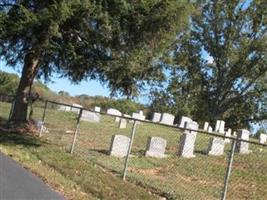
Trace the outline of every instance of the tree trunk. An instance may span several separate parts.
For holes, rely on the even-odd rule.
[[[16,93],[16,97],[11,115],[10,122],[14,123],[15,124],[19,124],[27,122],[27,118],[28,100],[30,89],[37,71],[38,67],[39,59],[36,55],[32,53],[27,53],[24,59],[24,64],[22,74],[20,80],[20,82]]]

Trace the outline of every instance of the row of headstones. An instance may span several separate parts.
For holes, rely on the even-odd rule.
[[[225,132],[225,122],[222,120],[218,120],[217,119],[216,124],[214,131],[215,132],[220,133],[225,135],[223,136],[229,137],[233,136],[235,137],[237,136],[236,132],[233,132],[232,134],[232,129],[228,128]],[[185,124],[190,122],[191,123],[197,123],[188,117],[183,116],[181,119],[179,127],[182,128],[186,128],[185,125]],[[267,134],[262,133],[259,137],[259,143],[264,144],[267,142]],[[213,128],[210,126],[208,122],[205,122],[204,125],[203,130],[211,133],[212,131],[213,133]],[[249,135],[251,134],[249,134],[245,137],[244,135],[242,138],[242,139],[247,140],[249,140]],[[230,143],[230,139],[226,138],[228,139],[224,139],[225,144],[226,143]],[[247,132],[249,133],[249,131]]]
[[[145,153],[145,157],[151,157],[162,158],[166,157],[165,152],[167,144],[166,140],[160,137],[149,137]],[[122,157],[126,156],[129,148],[130,142],[130,138],[126,136],[122,135],[113,135],[109,151],[111,156]],[[181,137],[179,149],[177,153],[178,155],[186,158],[190,158],[195,157],[194,152],[194,147],[196,136],[195,132],[191,131],[184,134]],[[223,155],[223,150],[222,146],[225,144],[223,142],[219,142],[219,143],[217,139],[216,142],[212,141],[213,145],[210,145],[208,149],[208,155],[214,155],[216,156]],[[246,154],[250,153],[249,147],[249,143],[245,142],[239,142],[235,151],[241,154]],[[247,130],[241,130],[240,133],[241,138],[245,134],[247,134]],[[215,147],[219,144],[221,147]]]
[[[120,121],[120,116],[122,116],[140,120],[144,120],[147,118],[146,117],[143,112],[144,111],[139,111],[139,113],[132,113],[132,115],[122,114],[119,110],[112,108],[111,108],[107,110],[107,114],[116,115],[115,121],[118,122]],[[162,123],[162,124],[173,125],[175,118],[175,116],[168,113],[163,113],[163,114],[155,112],[153,115],[153,117],[152,121]],[[99,122],[100,120],[100,115],[99,115],[96,113],[88,111],[83,111],[82,117],[81,120],[93,122]],[[61,105],[59,108],[59,110],[63,111],[67,111],[79,113],[80,109],[84,107],[83,106],[78,104],[72,104],[72,106]],[[100,112],[101,108],[96,106],[93,111]]]
[[[132,116],[126,114],[122,114],[121,112],[116,109],[112,108],[111,108],[107,110],[107,114],[115,115],[115,122],[119,122],[119,128],[123,129],[126,128],[127,124],[127,120],[123,118],[119,118],[122,116],[135,119],[141,120],[145,120],[146,118],[142,111],[139,111],[139,113],[132,113]],[[153,115],[152,121],[162,123],[162,124],[173,125],[175,118],[175,116],[167,113],[163,113],[163,114],[155,112]],[[82,114],[81,119],[83,121],[96,122],[100,122],[101,115],[97,113],[94,113],[96,112],[100,112],[101,108],[95,105],[94,112],[88,111],[84,110]],[[225,126],[225,122],[221,120],[217,120],[215,128],[215,132],[218,132],[223,134],[228,137],[232,135],[232,131],[233,130],[229,129],[225,132],[224,128]],[[60,109],[61,110],[76,112],[78,113],[80,109],[78,108],[82,108],[82,106],[78,104],[73,104],[72,107],[68,106],[61,106]],[[184,116],[183,115],[178,126],[181,128],[185,128],[185,124],[190,122],[191,123],[197,123],[198,122],[194,122],[191,118]],[[265,134],[260,134],[259,138],[259,142],[263,144],[266,143],[267,139],[267,135]],[[205,122],[204,125],[203,130],[209,132],[213,132],[213,128],[210,126],[208,122]],[[222,142],[216,138],[215,140],[214,138],[214,143],[217,143]],[[230,140],[231,139],[225,139],[224,142],[229,144]],[[236,132],[233,132],[233,136],[236,136]],[[129,122],[133,122],[131,119]]]
[[[145,120],[145,115],[144,115],[142,110],[138,113],[132,113],[132,116],[126,114],[122,114],[119,110],[112,108],[111,108],[107,110],[107,114],[114,115],[118,117],[115,117],[115,122],[118,122],[123,118],[119,118],[122,116],[135,119],[144,120]],[[82,121],[95,122],[100,122],[101,116],[99,113],[95,113],[101,111],[101,108],[97,106],[95,106],[94,109],[95,112],[87,111],[88,110],[83,110],[81,118]],[[72,106],[61,105],[59,108],[60,111],[73,112],[79,113],[81,108],[83,108],[81,105],[77,104],[72,104]],[[126,120],[122,120],[122,124],[126,123]],[[122,129],[124,126],[123,124],[121,127]]]
[[[96,111],[94,112],[88,111],[87,110],[83,110],[81,118],[82,121],[95,122],[100,122],[100,114],[96,113],[95,112],[100,112],[101,108],[97,106],[95,106],[94,111]],[[81,108],[83,108],[83,106],[78,104],[73,104],[70,106],[64,105],[60,105],[58,109],[58,110],[68,112],[74,112],[78,114],[79,113]]]

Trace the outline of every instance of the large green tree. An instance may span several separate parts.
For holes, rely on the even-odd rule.
[[[168,102],[171,102],[177,113],[183,114],[187,114],[200,121],[210,121],[214,122],[217,119],[224,119],[228,126],[239,128],[248,127],[251,122],[260,121],[267,118],[267,20],[267,5],[266,1],[257,0],[241,1],[234,0],[232,1],[217,0],[213,1],[208,1],[199,11],[194,13],[191,18],[191,30],[183,34],[180,39],[182,42],[176,45],[174,50],[170,55],[175,59],[170,68],[168,84],[167,88],[163,92],[168,94]]]
[[[119,0],[103,0],[99,1],[91,0],[1,0],[0,5],[0,55],[9,66],[22,65],[22,73],[11,120],[15,122],[26,122],[28,101],[26,97],[35,77],[43,77],[48,80],[52,73],[57,73],[70,78],[73,82],[78,82],[83,79],[96,79],[107,84],[113,93],[117,91],[129,96],[136,94],[143,85],[143,80],[153,81],[162,78],[162,69],[154,63],[162,56],[162,52],[171,44],[176,37],[176,33],[182,30],[186,25],[188,20],[187,13],[190,4],[183,1],[171,0],[147,0],[143,1]]]

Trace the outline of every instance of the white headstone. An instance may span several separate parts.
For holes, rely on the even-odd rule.
[[[83,108],[83,106],[78,104],[72,104],[73,107],[71,107],[71,111],[74,112],[79,113],[81,108]]]
[[[216,121],[215,132],[223,133],[224,135],[225,129],[224,131],[225,127],[225,122],[222,120],[218,120]]]
[[[122,113],[116,109],[112,108],[111,108],[107,110],[107,114],[118,116],[122,116]],[[119,122],[120,121],[120,117],[115,117],[115,122]]]
[[[120,119],[119,128],[122,129],[126,128],[127,124],[127,120],[122,118]]]
[[[164,139],[159,137],[150,137],[147,144],[147,148],[145,154],[146,157],[152,157],[161,158],[165,157],[165,151],[167,143],[168,142]]]
[[[97,106],[95,106],[94,109],[94,111],[99,112],[101,111],[101,108]]]
[[[219,137],[213,137],[215,138],[211,138],[209,147],[208,151],[208,155],[220,156],[224,154],[224,145],[225,147],[224,139]]]
[[[127,114],[123,114],[124,117],[131,118],[131,116]]]
[[[237,146],[236,151],[241,154],[248,154],[252,151],[249,150],[249,143],[247,142],[242,141],[238,141],[237,144]],[[240,130],[239,130],[237,134],[237,137],[243,140],[249,141],[249,137],[250,133],[248,130],[244,129]]]
[[[225,132],[225,136],[230,137],[231,137],[232,130],[230,128]],[[226,138],[225,141],[225,143],[230,143],[230,139]]]
[[[209,127],[209,123],[207,122],[205,122],[204,125],[203,130],[208,131]]]
[[[219,137],[215,137],[210,139],[210,143],[208,149],[208,154],[211,155],[219,156],[224,154],[224,149],[225,143],[223,138]],[[225,122],[221,120],[217,120],[216,125],[215,132],[218,132],[224,134],[224,128]]]
[[[155,122],[160,122],[161,117],[161,113],[154,112],[153,115],[152,121]]]
[[[120,135],[113,135],[112,137],[110,149],[110,155],[112,156],[121,157],[125,157],[127,154],[129,148],[130,142],[130,138],[126,137],[128,136]]]
[[[185,130],[183,135],[181,136],[180,141],[178,156],[179,155],[183,157],[190,158],[195,157],[194,152],[194,147],[196,139],[197,133],[196,131],[191,131]],[[198,124],[194,122],[186,122],[185,124],[185,128],[196,130],[198,130]]]
[[[111,108],[107,110],[107,114],[109,114],[117,116],[122,116],[122,113],[116,109]]]
[[[261,133],[259,137],[259,143],[264,144],[266,143],[267,139],[267,134]]]
[[[208,132],[211,133],[213,132],[213,129],[210,125],[208,128]]]
[[[235,137],[237,137],[237,134],[235,130],[233,133],[234,138]]]
[[[161,119],[160,123],[168,125],[173,125],[175,117],[174,115],[167,113],[163,113],[161,117]]]
[[[58,110],[61,111],[71,111],[71,107],[70,106],[60,105]]]
[[[115,117],[115,122],[120,122],[120,119],[122,118],[118,117]]]
[[[191,124],[193,124],[193,125],[194,129],[193,127],[194,130],[198,130],[199,126],[199,124],[195,121],[192,121]],[[197,131],[193,131],[196,133],[197,133]]]
[[[182,116],[180,122],[179,127],[181,128],[185,128],[186,122],[190,122],[194,121],[190,118],[185,116]]]
[[[145,116],[140,114],[141,113],[132,113],[132,118],[141,120],[145,120]]]
[[[146,116],[142,115],[139,113],[132,113],[132,118],[135,119],[141,120],[145,120]],[[137,124],[141,124],[141,122],[137,122]],[[133,122],[132,120],[131,122]]]
[[[98,122],[96,123],[100,122],[100,118],[101,118],[100,114],[89,111],[83,110],[81,118],[82,121],[93,122]]]

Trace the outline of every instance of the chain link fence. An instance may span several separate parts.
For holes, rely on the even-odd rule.
[[[209,132],[191,127],[181,128],[176,126],[153,123],[151,121],[134,119],[127,115],[119,116],[65,104],[50,101],[46,101],[37,106],[33,105],[33,118],[40,127],[39,135],[60,146],[63,150],[67,151],[99,166],[103,169],[123,179],[142,186],[161,199],[201,199],[205,200],[220,199],[267,199],[267,144],[261,144],[255,139],[246,140],[240,137],[231,136],[227,137],[221,133]],[[1,104],[0,108],[7,106],[6,110],[10,108],[5,103]],[[7,111],[3,117],[8,115]]]
[[[14,99],[14,96],[4,95],[5,94],[0,94],[0,122],[1,124],[5,123],[5,122],[9,117],[11,111],[13,99]]]

